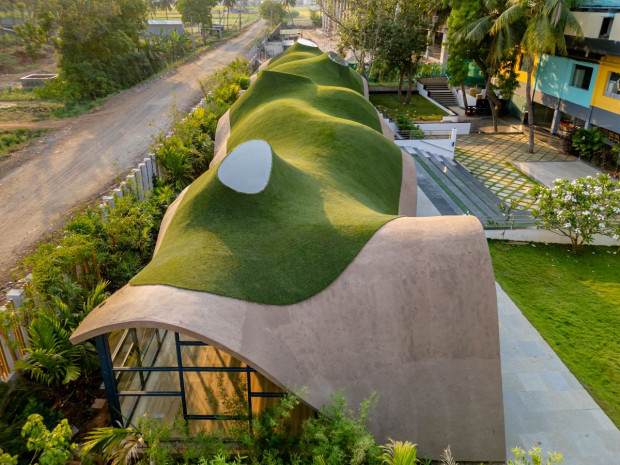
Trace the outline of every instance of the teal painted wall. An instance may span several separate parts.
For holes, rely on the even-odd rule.
[[[536,90],[557,98],[568,101],[587,108],[591,106],[592,95],[598,71],[598,64],[587,63],[563,57],[554,56],[543,54],[540,58],[536,72]],[[580,65],[593,68],[590,84],[588,90],[570,86],[575,65]]]

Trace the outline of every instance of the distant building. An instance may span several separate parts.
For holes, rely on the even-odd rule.
[[[152,20],[148,20],[147,29],[148,33],[165,36],[170,34],[173,31],[181,35],[184,31],[184,27],[182,21],[177,19],[172,20],[165,20],[159,19],[155,20],[151,19]]]
[[[533,82],[535,107],[534,112],[534,120],[536,124],[547,128],[554,134],[572,125],[583,127],[598,126],[613,140],[620,141],[620,19],[614,18],[620,11],[620,0],[591,0],[585,2],[573,13],[580,25],[584,34],[584,40],[579,40],[575,37],[567,36],[568,56],[554,56],[543,54],[537,58]],[[525,91],[526,73],[521,71],[519,77],[521,85],[513,97],[511,108],[516,115],[523,117],[527,113]]]

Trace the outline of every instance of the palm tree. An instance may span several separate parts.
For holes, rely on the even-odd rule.
[[[286,7],[289,13],[289,15],[291,19],[292,26],[294,27],[294,21],[291,12],[291,7],[295,7],[296,5],[296,0],[282,0],[282,4]]]
[[[222,3],[223,6],[226,7],[227,11],[226,22],[226,30],[229,30],[229,17],[230,9],[235,7],[236,3],[236,0],[223,0]]]
[[[488,99],[493,118],[494,128],[497,133],[497,118],[501,105],[501,101],[493,89],[492,79],[497,76],[501,76],[500,70],[504,64],[508,62],[516,44],[516,34],[512,22],[506,22],[501,24],[496,24],[497,19],[506,9],[507,4],[506,0],[484,0],[480,3],[476,2],[469,2],[473,8],[480,8],[476,12],[477,18],[462,27],[452,35],[453,39],[467,48],[474,61],[480,68],[485,79]]]
[[[533,111],[531,85],[534,61],[534,57],[543,53],[554,54],[558,52],[565,55],[567,51],[565,33],[582,38],[583,34],[581,27],[572,13],[570,8],[576,8],[581,0],[512,0],[509,7],[497,18],[491,30],[492,34],[512,24],[525,21],[527,25],[524,30],[520,42],[527,74],[526,89],[526,98],[528,114],[529,138],[529,152],[534,153]]]
[[[172,10],[172,6],[173,4],[172,0],[159,0],[159,2],[158,3],[160,8],[164,10],[166,17],[167,20],[168,18],[168,11],[171,10]]]

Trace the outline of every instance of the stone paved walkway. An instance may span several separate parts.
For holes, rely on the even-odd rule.
[[[508,203],[514,198],[517,202],[517,208],[525,210],[531,206],[532,200],[527,192],[537,184],[510,164],[513,162],[554,161],[572,160],[575,158],[561,154],[555,147],[543,141],[537,140],[534,154],[528,153],[528,141],[527,136],[520,134],[470,134],[457,137],[455,153],[455,158],[500,198]]]
[[[500,343],[507,447],[509,456],[511,447],[518,446],[526,450],[535,445],[545,451],[557,451],[564,455],[563,465],[620,465],[620,432],[516,306],[498,284],[497,285],[500,332]]]

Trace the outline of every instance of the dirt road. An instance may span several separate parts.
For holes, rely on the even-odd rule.
[[[0,166],[0,285],[4,284],[17,261],[42,238],[44,234],[57,228],[70,212],[108,191],[117,182],[119,177],[140,162],[149,149],[152,137],[161,130],[169,127],[169,112],[173,104],[181,110],[188,110],[200,101],[201,93],[197,79],[206,76],[243,53],[245,45],[261,33],[265,22],[259,20],[238,37],[230,40],[190,62],[151,82],[126,91],[113,97],[98,109],[67,122],[65,126],[45,136]]]

